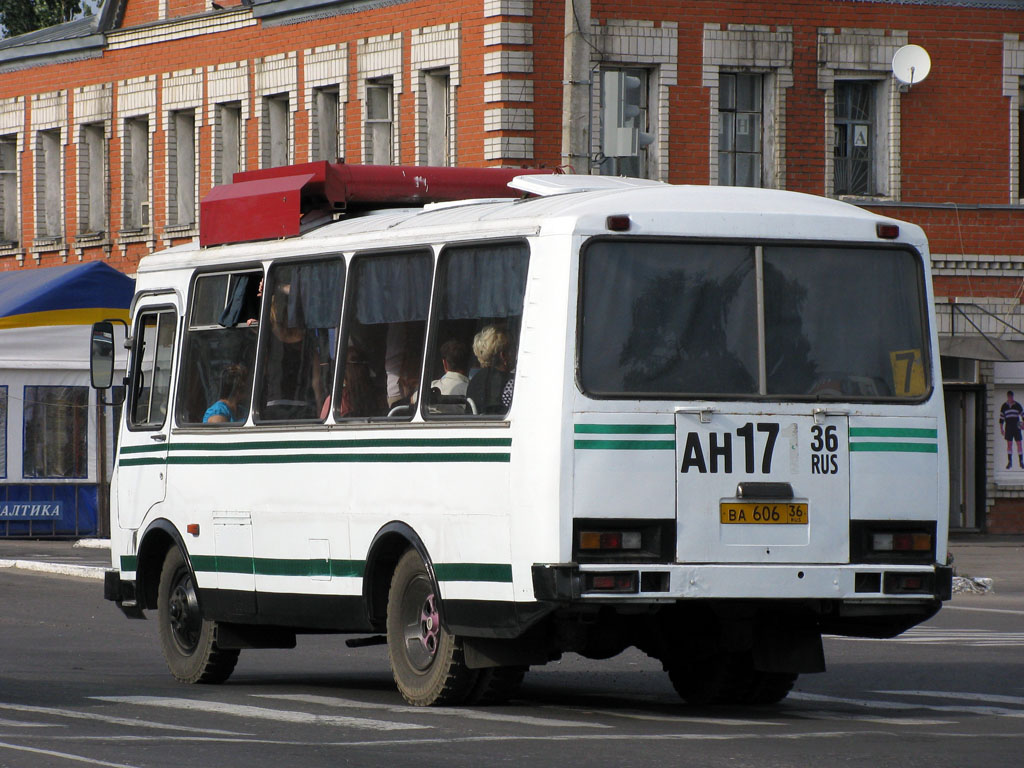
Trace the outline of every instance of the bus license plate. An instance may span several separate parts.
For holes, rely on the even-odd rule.
[[[730,502],[720,502],[720,523],[725,524],[775,524],[808,525],[808,503],[776,502],[772,503]]]

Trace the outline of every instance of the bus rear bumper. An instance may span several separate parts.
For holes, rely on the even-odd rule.
[[[649,564],[537,564],[532,567],[535,598],[542,601],[657,602],[685,599],[753,599],[838,600],[866,605],[949,600],[952,594],[952,568],[947,566],[851,564],[821,565]]]

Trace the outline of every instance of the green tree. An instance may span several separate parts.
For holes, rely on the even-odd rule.
[[[0,23],[6,30],[6,36],[12,37],[65,22],[71,20],[81,13],[82,8],[80,0],[0,0]]]

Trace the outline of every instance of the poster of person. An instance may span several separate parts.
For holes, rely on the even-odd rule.
[[[1014,388],[996,388],[993,394],[993,427],[990,431],[993,442],[993,475],[997,483],[1003,485],[1024,485],[1024,401],[1024,384]]]

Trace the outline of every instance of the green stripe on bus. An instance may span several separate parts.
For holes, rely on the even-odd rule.
[[[209,555],[192,555],[190,559],[194,570],[198,572],[243,574],[248,575],[301,577],[322,576],[363,578],[366,562],[357,560],[317,560],[261,558]],[[438,581],[490,582],[512,583],[512,569],[510,564],[443,563],[433,565]]]
[[[938,443],[906,443],[884,442],[851,442],[849,446],[851,452],[899,452],[938,453]]]
[[[119,449],[121,454],[149,453],[166,451],[167,447],[166,443],[155,443],[153,444],[127,446],[123,446]]]
[[[937,439],[938,435],[937,429],[915,428],[885,428],[851,427],[849,431],[850,437],[891,437],[914,438],[930,438]]]
[[[664,425],[639,424],[635,425],[623,424],[574,424],[574,431],[578,434],[675,434],[675,426],[670,424]]]
[[[490,582],[505,583],[512,583],[512,569],[510,564],[443,563],[434,565],[434,571],[438,581]]]
[[[510,447],[512,442],[510,438],[382,438],[376,439],[285,441],[241,442],[171,443],[168,447],[171,452],[186,451],[241,451],[303,449],[348,448],[366,448],[465,447]]]
[[[574,440],[575,449],[602,450],[675,450],[675,441],[663,440]]]
[[[162,464],[193,465],[227,465],[332,463],[510,463],[510,453],[440,453],[415,454],[395,453],[363,454],[348,453],[330,454],[220,455],[180,455],[156,458],[127,458],[120,461],[120,467],[126,467]]]
[[[264,455],[182,456],[168,456],[167,464],[192,465],[282,464],[323,463],[421,463],[510,462],[510,453],[439,453],[417,454],[389,453],[369,454],[338,453],[340,454],[286,454]]]

